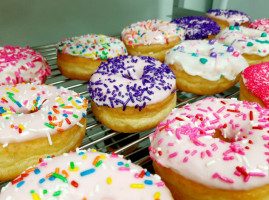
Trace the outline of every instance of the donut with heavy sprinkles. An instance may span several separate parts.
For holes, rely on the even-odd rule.
[[[168,66],[153,58],[141,56],[122,56],[107,60],[109,61],[101,64],[96,72],[94,73],[89,81],[89,91],[91,99],[91,104],[93,112],[102,123],[108,127],[116,131],[128,133],[145,130],[155,127],[159,122],[161,120],[166,117],[175,106],[176,102],[175,81],[175,76],[173,72]]]

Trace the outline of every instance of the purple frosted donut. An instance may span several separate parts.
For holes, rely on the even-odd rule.
[[[121,56],[110,59],[106,62],[102,62],[97,71],[94,73],[89,81],[89,91],[91,99],[92,111],[103,124],[112,129],[121,132],[131,132],[149,129],[154,127],[175,107],[176,101],[175,88],[176,80],[175,75],[171,69],[165,64],[151,57],[141,56]],[[110,122],[115,122],[117,127],[110,124]],[[140,126],[144,127],[139,129],[135,126]],[[123,125],[121,129],[117,126]],[[148,126],[149,121],[152,125]]]
[[[192,40],[203,39],[208,38],[209,35],[217,35],[220,31],[220,26],[214,21],[208,18],[204,17],[191,16],[187,16],[187,17],[178,18],[171,20],[173,21],[170,22],[175,23],[181,27],[185,30],[185,39],[188,40]]]
[[[211,9],[206,12],[206,16],[214,19],[218,19],[223,21],[227,21],[230,26],[238,26],[244,23],[250,23],[250,17],[246,14],[242,12],[235,10]]]

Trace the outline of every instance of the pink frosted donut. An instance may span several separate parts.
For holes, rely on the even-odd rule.
[[[161,180],[159,176],[150,174],[150,172],[130,162],[115,154],[106,154],[97,152],[83,151],[79,151],[76,153],[72,153],[53,158],[46,158],[39,164],[28,170],[10,183],[7,187],[3,189],[0,195],[0,200],[30,199],[39,200],[54,200],[58,199],[65,200],[134,200],[140,199],[149,200],[172,200],[170,192]]]
[[[241,100],[245,100],[253,102],[257,102],[264,107],[269,107],[269,62],[265,62],[267,63],[263,63],[250,66],[243,71],[241,76],[240,93],[240,98]]]
[[[253,22],[249,25],[249,28],[252,28],[267,32],[268,34],[269,32],[269,19],[261,19],[257,20]]]
[[[12,84],[16,84],[26,82],[34,82],[38,84],[45,83],[47,76],[51,74],[50,68],[47,62],[40,53],[38,53],[28,47],[26,48],[7,46],[3,47],[0,47],[0,74],[1,72],[0,81],[0,85]]]
[[[175,199],[216,199],[220,196],[224,199],[265,199],[269,197],[269,169],[268,165],[269,159],[269,134],[269,125],[268,121],[269,109],[263,108],[258,103],[250,103],[233,99],[214,98],[210,97],[182,107],[173,111],[157,128],[155,132],[151,136],[150,156],[154,161],[154,166],[156,171],[162,178],[173,194]]]

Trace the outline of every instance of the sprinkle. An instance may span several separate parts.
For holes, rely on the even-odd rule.
[[[67,179],[63,176],[59,174],[55,173],[53,173],[52,176],[54,176],[54,177],[59,179],[63,181],[64,183],[68,183]]]
[[[53,196],[60,196],[61,195],[61,191],[57,191],[53,193]]]
[[[85,176],[91,174],[95,172],[95,169],[91,168],[91,169],[84,171],[80,173],[81,176]]]
[[[200,62],[203,64],[207,64],[206,63],[208,60],[205,58],[200,58]]]
[[[144,189],[144,184],[131,184],[130,186],[131,188],[140,189]]]
[[[76,188],[77,188],[79,184],[77,182],[73,180],[72,179],[71,184],[72,186]]]
[[[38,194],[34,193],[32,193],[32,196],[34,200],[41,200]]]
[[[110,177],[108,177],[107,180],[106,180],[108,185],[112,184],[112,178]]]
[[[177,156],[178,154],[179,153],[175,152],[171,154],[169,154],[169,158],[172,158]]]

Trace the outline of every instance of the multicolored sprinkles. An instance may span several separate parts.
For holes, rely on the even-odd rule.
[[[220,43],[226,44],[227,45],[232,46],[238,51],[243,54],[256,55],[261,56],[263,57],[268,55],[269,51],[269,37],[266,32],[265,32],[258,30],[244,27],[240,26],[229,26],[231,27],[225,29],[219,33],[216,37]]]
[[[111,37],[99,34],[100,35],[94,34],[87,34],[89,35],[84,35],[79,37],[75,37],[67,39],[63,39],[56,47],[56,48],[59,53],[68,54],[75,56],[80,56],[88,58],[92,58],[94,60],[105,60],[109,58],[111,58],[122,55],[127,55],[127,51],[123,43],[123,42],[116,38]]]
[[[247,190],[266,185],[269,183],[269,173],[268,169],[269,157],[269,135],[269,109],[264,108],[256,103],[250,103],[233,99],[228,99],[209,97],[178,109],[175,109],[164,121],[160,123],[156,130],[150,137],[151,140],[150,153],[151,158],[162,166],[169,168],[190,180],[204,185],[208,187],[229,190]]]
[[[80,119],[86,117],[87,101],[84,97],[72,91],[59,87],[45,85],[27,84],[17,84],[19,85],[5,86],[0,86],[0,115],[1,119],[0,128],[0,143],[7,144],[10,142],[20,142],[37,138],[47,136],[51,145],[50,135],[58,132],[62,132],[67,129],[72,125],[79,123]]]
[[[148,171],[124,159],[120,156],[113,153],[107,154],[94,151],[96,150],[82,151],[78,151],[75,153],[65,154],[58,157],[42,159],[39,164],[28,169],[5,187],[3,188],[0,196],[0,200],[12,200],[19,199],[44,200],[48,199],[53,200],[61,199],[64,200],[75,199],[88,200],[92,199],[99,200],[109,199],[126,200],[127,196],[129,200],[143,199],[162,200],[172,200],[169,190],[164,185],[159,176],[153,175]],[[96,162],[102,162],[96,166]],[[71,170],[76,168],[76,171]]]
[[[176,24],[156,19],[154,20],[141,21],[130,25],[124,28],[121,35],[122,36],[122,40],[124,41],[126,45],[133,46],[141,45],[141,44],[145,45],[156,44],[165,44],[177,39],[178,38],[183,39],[184,37],[184,30],[181,28]]]
[[[44,78],[51,74],[50,68],[47,62],[40,53],[38,53],[31,49],[27,46],[26,48],[16,47],[6,45],[5,47],[0,47],[0,74],[1,72],[0,81],[0,85],[10,85],[27,82],[34,82],[38,84],[44,83]]]

